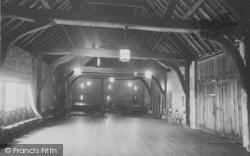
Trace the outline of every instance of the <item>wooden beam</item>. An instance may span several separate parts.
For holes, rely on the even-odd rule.
[[[166,96],[166,92],[165,91],[162,87],[160,83],[156,77],[154,76],[152,76],[152,79],[153,81],[157,86],[159,90],[163,96]]]
[[[53,26],[55,24],[50,21],[46,20],[46,21],[33,22],[32,24],[28,26],[18,30],[11,33],[6,36],[1,36],[3,37],[2,41],[1,52],[1,63],[3,64],[5,58],[6,52],[7,54],[7,49],[17,42],[19,40],[25,36],[41,30],[43,30]]]
[[[155,16],[155,12],[154,8],[151,7],[147,1],[148,0],[142,0],[142,7],[143,5],[144,9],[146,9],[146,10],[149,14],[150,16],[154,18]]]
[[[31,24],[31,25],[19,30],[12,33],[6,36],[3,36],[3,41],[2,45],[7,48],[11,46],[15,43],[20,39],[27,35],[31,34],[35,32],[39,32],[38,31],[46,29],[53,26],[54,24],[55,26],[55,23],[48,21],[42,21],[40,22],[35,22]]]
[[[111,76],[114,76],[118,74],[125,75],[133,75],[133,70],[132,72],[131,68],[107,68],[91,67],[85,67],[82,69],[83,73],[98,73],[107,74]],[[144,72],[143,69],[139,68],[138,69],[134,68],[138,73],[142,73]]]
[[[127,29],[136,30],[163,32],[188,33],[200,31],[199,23],[195,23],[187,20],[171,19],[166,20],[160,19],[136,18],[131,18],[111,16],[97,16],[81,14],[55,10],[39,10],[31,8],[18,7],[10,6],[4,6],[2,13],[2,17],[7,17],[29,19],[34,20],[49,19],[53,21],[57,24],[64,25],[74,25],[81,26],[98,27],[102,27],[119,29],[123,29],[126,27]]]
[[[51,9],[51,7],[47,0],[40,0],[46,9]]]
[[[88,4],[101,5],[117,6],[124,7],[142,7],[141,3],[137,2],[139,1],[133,1],[135,0],[131,1],[132,0],[127,1],[113,0],[88,0],[86,3]]]
[[[79,76],[75,78],[69,83],[67,93],[66,92],[67,96],[74,82],[79,78],[81,77]],[[82,66],[84,66],[93,58],[91,58],[86,57],[82,59],[82,64],[81,62]]]
[[[170,68],[174,70],[176,73],[179,79],[183,90],[186,95],[186,93],[187,92],[186,87],[185,80],[182,73],[179,68],[179,67],[171,63],[168,63],[164,62],[164,63],[160,61],[157,61],[157,63],[163,67],[163,68],[168,69]]]
[[[209,40],[220,46],[221,49],[226,53],[230,54],[232,57],[232,61],[233,59],[234,66],[236,70],[239,81],[243,89],[247,92],[249,92],[250,91],[249,76],[247,76],[247,73],[249,73],[246,69],[246,67],[242,58],[237,48],[233,45],[227,40],[222,36],[217,36],[216,38],[212,38]]]
[[[61,26],[61,27],[63,31],[66,36],[66,37],[68,40],[71,46],[74,47],[74,43],[71,37],[65,27],[66,26]]]
[[[59,82],[56,86],[57,86],[56,90],[57,96],[58,97],[65,86],[65,85],[69,79],[73,74],[74,72],[73,71],[69,73],[62,79],[63,80]]]
[[[45,87],[50,77],[51,77],[58,66],[71,60],[75,58],[77,56],[73,55],[68,55],[61,57],[54,61],[49,67],[46,73],[46,75],[44,79],[42,80],[41,84],[40,88],[41,86],[41,90]]]
[[[162,35],[159,39],[158,41],[153,48],[152,51],[153,52],[157,49],[161,42],[164,38],[166,35],[165,33],[163,34]]]
[[[53,55],[79,55],[91,57],[95,57],[112,58],[119,58],[119,51],[106,49],[98,48],[100,49],[92,48],[80,48],[82,49],[75,48],[72,48],[68,49],[64,49],[46,50],[40,50],[38,51],[34,50],[33,52],[34,54]],[[178,60],[182,61],[187,60],[193,60],[193,57],[185,56],[170,54],[155,53],[143,52],[131,52],[131,59],[152,60]]]
[[[74,44],[69,34],[64,26],[61,26],[61,27],[63,31],[66,36],[66,37],[73,48]],[[47,0],[41,0],[43,4],[46,9],[51,9],[51,7]],[[70,0],[73,1],[75,0]]]
[[[186,98],[185,101],[186,105],[185,103],[186,117],[186,126],[190,126],[190,66],[189,64],[185,66],[185,86],[186,90],[185,94]]]
[[[39,55],[37,56],[36,56],[35,60],[37,68],[36,69],[36,94],[37,92],[36,97],[36,106],[37,112],[40,113],[38,114],[42,116],[41,101],[41,90],[42,74],[42,62],[43,56]]]
[[[170,0],[165,12],[163,16],[163,19],[170,19],[173,12],[176,6],[178,0]]]
[[[56,105],[57,112],[58,110],[61,115],[65,114],[62,112],[66,111],[63,109],[65,108],[63,104],[67,104],[65,103],[66,101],[64,100],[64,103],[62,102],[59,101],[63,99],[60,99],[60,94],[64,93],[62,92],[63,90],[65,95],[65,99],[67,98],[67,94],[65,93],[67,93],[66,88],[67,90],[67,83],[72,75],[73,75],[74,72],[72,71],[69,73],[65,76],[63,78],[56,86],[56,90],[54,90],[54,93],[56,93],[56,99],[60,100],[58,101],[57,102],[57,107]]]
[[[182,19],[186,19],[190,17],[203,3],[205,0],[199,0],[190,8],[189,9],[186,14],[182,17]]]
[[[148,92],[148,93],[151,97],[151,90],[148,84],[145,80],[146,79],[140,78],[139,80],[141,81],[146,88]]]

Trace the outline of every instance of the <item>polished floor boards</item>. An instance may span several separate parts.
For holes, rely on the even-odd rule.
[[[16,140],[15,143],[22,144],[44,144],[48,143],[53,144],[63,144],[64,150],[64,156],[245,156],[250,155],[241,146],[227,140],[223,139],[195,130],[170,125],[163,121],[146,116],[133,116],[117,114],[106,114],[103,116],[93,115],[83,115],[79,114],[77,115],[71,115],[62,120],[54,122],[54,123],[42,128],[36,130]]]

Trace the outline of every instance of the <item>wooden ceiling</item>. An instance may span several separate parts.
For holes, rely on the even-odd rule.
[[[107,50],[110,55],[110,61],[118,62],[112,59],[118,57],[117,52],[121,47],[125,45],[132,51],[132,55],[136,59],[159,59],[181,66],[187,61],[209,56],[221,52],[219,46],[208,40],[195,35],[202,29],[198,21],[212,21],[216,20],[223,21],[224,15],[233,22],[237,22],[237,16],[230,10],[230,6],[223,0],[3,0],[2,5],[2,30],[3,46],[10,44],[21,48],[34,54],[47,54],[46,61],[50,63],[62,55],[73,53],[81,53],[91,57],[97,57],[99,54],[96,48]],[[226,36],[229,41],[234,44],[235,38],[231,36]],[[28,30],[33,30],[26,34],[17,36]],[[92,52],[87,50],[92,48]],[[99,55],[107,59],[104,55]],[[8,43],[9,39],[13,42]],[[94,55],[95,51],[98,54]]]

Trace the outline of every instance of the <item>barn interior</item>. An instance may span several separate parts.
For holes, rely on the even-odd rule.
[[[250,150],[249,124],[250,120],[250,101],[249,97],[250,85],[250,37],[249,33],[250,23],[250,0],[237,1],[233,0],[1,0],[1,29],[0,106],[0,144],[13,147],[19,144],[63,144],[63,151],[64,155],[186,155],[198,156],[203,155],[248,155]]]

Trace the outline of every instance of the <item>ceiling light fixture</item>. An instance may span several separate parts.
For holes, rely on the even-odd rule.
[[[87,85],[90,86],[91,86],[91,81],[87,81]]]
[[[81,75],[81,69],[79,68],[75,68],[74,70],[74,74],[77,75]]]
[[[128,49],[121,49],[120,52],[120,61],[123,62],[129,62],[130,60],[130,50]]]
[[[100,60],[100,58],[97,58],[97,66],[99,67],[101,63]]]
[[[134,86],[134,90],[137,90],[137,86]]]
[[[84,83],[81,83],[81,87],[83,90],[84,87]]]
[[[109,80],[112,84],[113,83],[115,79],[113,78],[115,77],[110,77]]]
[[[131,88],[132,86],[132,82],[128,82],[128,87]]]
[[[152,72],[150,71],[146,71],[145,73],[145,77],[149,79],[152,77]]]

